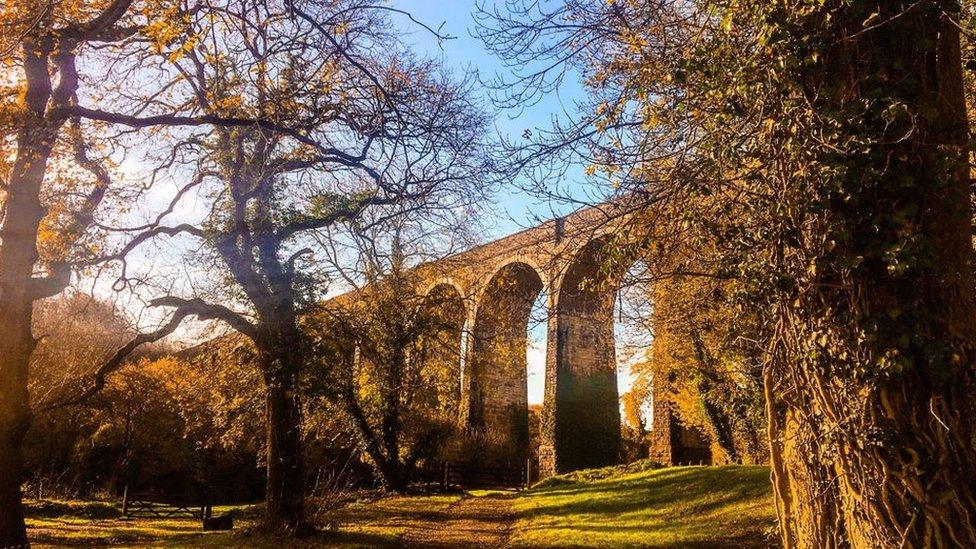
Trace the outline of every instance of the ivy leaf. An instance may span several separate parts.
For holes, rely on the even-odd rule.
[[[879,11],[873,11],[864,21],[862,26],[866,28],[873,24],[880,16]]]

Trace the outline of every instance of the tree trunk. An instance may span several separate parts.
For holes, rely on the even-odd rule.
[[[27,539],[21,495],[21,478],[22,454],[21,445],[29,423],[29,415],[11,410],[24,407],[11,401],[11,395],[8,391],[8,367],[14,366],[13,361],[3,360],[3,393],[3,408],[0,412],[4,418],[0,427],[0,484],[0,538],[0,547],[27,547]]]
[[[400,462],[399,458],[388,458],[381,464],[381,471],[383,478],[384,487],[389,491],[399,493],[406,491],[407,485],[404,468]]]
[[[801,69],[800,80],[816,111],[839,119],[842,134],[868,141],[843,153],[824,154],[820,161],[840,173],[835,181],[846,198],[826,201],[825,213],[817,222],[838,245],[820,254],[816,279],[801,283],[796,300],[780,304],[773,360],[766,373],[772,467],[777,506],[785,547],[976,547],[976,305],[974,299],[972,216],[967,158],[968,132],[962,83],[959,35],[954,21],[960,9],[954,2],[875,1],[833,5],[831,15],[810,25],[828,29],[818,69]]]
[[[406,356],[403,347],[397,346],[393,351],[389,364],[386,370],[387,376],[386,385],[388,389],[382,396],[384,401],[381,422],[382,438],[387,458],[384,475],[388,489],[399,492],[406,489],[407,480],[400,455],[401,433],[403,404],[402,400],[403,374],[406,370]]]
[[[33,305],[32,278],[38,257],[37,242],[39,224],[44,215],[40,194],[46,168],[61,121],[45,119],[44,114],[51,91],[46,55],[39,52],[36,46],[29,44],[24,47],[24,67],[27,83],[25,117],[17,134],[17,154],[7,187],[0,250],[0,510],[0,547],[15,546],[27,544],[20,490],[23,439],[30,425],[30,414],[28,390],[28,365],[35,343],[31,330]]]
[[[25,254],[18,260],[10,260],[21,243],[20,239],[10,238],[11,232],[4,232],[7,236],[0,251],[0,511],[0,547],[26,545],[27,540],[21,499],[22,463],[22,444],[31,420],[28,390],[28,365],[35,343],[31,332],[32,302],[27,294],[31,266],[29,246],[23,246]],[[16,213],[8,211],[4,231],[15,224]],[[10,194],[14,194],[15,187],[11,185]],[[14,199],[8,195],[11,203]]]
[[[341,394],[346,412],[349,416],[359,436],[363,449],[374,463],[384,488],[391,491],[401,491],[405,488],[398,459],[394,463],[389,457],[378,439],[357,398],[351,379],[346,379]],[[351,375],[353,370],[353,358],[346,363]]]
[[[304,474],[301,429],[301,409],[297,361],[297,347],[281,350],[265,364],[266,396],[267,462],[266,517],[269,527],[276,530],[294,532],[304,526]]]

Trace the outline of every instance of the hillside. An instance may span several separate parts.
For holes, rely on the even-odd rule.
[[[579,472],[549,479],[513,500],[513,511],[517,517],[508,543],[516,547],[765,547],[769,545],[768,535],[775,523],[768,468],[756,466],[680,467],[650,469],[640,462],[629,466]]]
[[[527,491],[474,491],[461,494],[394,496],[360,500],[317,520],[321,528],[335,524],[339,529],[301,540],[288,540],[289,546],[302,547],[668,547],[767,547],[774,522],[768,468],[756,466],[685,467],[653,468],[647,461],[629,465],[581,472],[549,478]],[[33,504],[29,505],[31,538],[38,545],[147,545],[227,547],[280,547],[283,542],[249,530],[260,510],[252,507],[233,509],[238,518],[234,533],[200,531],[197,520],[123,520],[115,513],[91,513],[92,508],[111,507],[104,504]]]

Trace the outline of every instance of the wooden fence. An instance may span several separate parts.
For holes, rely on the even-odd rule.
[[[458,486],[466,488],[521,488],[528,487],[532,480],[531,471],[531,462],[527,462],[525,467],[513,468],[452,463],[448,462],[443,465],[443,479],[442,483],[445,487],[450,486]]]
[[[212,517],[212,506],[201,498],[191,497],[185,495],[129,494],[128,486],[123,493],[122,508],[123,516],[131,518],[197,518],[203,520]]]

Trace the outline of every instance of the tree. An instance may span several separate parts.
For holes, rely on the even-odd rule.
[[[259,372],[253,367],[254,349],[239,337],[220,337],[176,353],[170,345],[156,345],[133,352],[125,366],[106,378],[102,390],[78,402],[79,384],[84,391],[93,371],[134,335],[133,323],[112,303],[79,293],[71,293],[38,303],[34,317],[34,332],[39,341],[31,360],[29,385],[32,398],[32,425],[24,443],[25,477],[47,495],[85,497],[107,493],[120,496],[126,485],[140,492],[206,494],[215,501],[251,501],[264,495],[264,441],[256,426],[262,423],[263,393]],[[319,401],[306,408],[313,411],[303,426],[306,439],[318,453],[308,462],[332,465],[327,460],[348,459],[350,436],[328,425],[339,423],[335,418],[315,416]]]
[[[710,274],[739,279],[742,303],[762,321],[763,376],[775,497],[785,547],[976,545],[976,431],[967,419],[976,405],[972,223],[968,155],[969,138],[960,53],[960,28],[968,28],[957,2],[840,0],[781,2],[572,2],[550,6],[512,1],[507,12],[487,13],[481,36],[520,71],[506,98],[517,103],[579,72],[591,93],[579,118],[527,143],[515,166],[539,173],[555,159],[585,161],[593,175],[641,200],[657,224],[645,232],[652,244],[666,224],[676,237],[692,226],[714,235],[717,253],[704,255]]]
[[[419,460],[435,458],[448,437],[453,434],[459,412],[460,390],[459,358],[464,308],[462,297],[448,292],[423,292],[450,259],[442,259],[440,264],[408,269],[408,261],[415,264],[421,248],[435,249],[431,232],[421,230],[405,231],[399,217],[396,226],[385,225],[368,234],[353,234],[358,261],[343,262],[345,272],[351,274],[350,263],[367,267],[355,279],[354,290],[324,304],[314,323],[320,355],[344,357],[341,363],[332,365],[332,394],[345,410],[349,423],[357,434],[362,448],[374,464],[383,485],[391,491],[405,491]],[[379,252],[376,244],[389,243],[392,249],[389,253]],[[402,239],[409,233],[414,233],[408,246]]]
[[[116,218],[153,188],[154,179],[133,186],[119,176],[114,163],[133,149],[124,132],[112,135],[102,122],[123,120],[133,126],[224,124],[230,126],[270,124],[267,120],[231,119],[171,115],[148,119],[122,113],[144,112],[174,84],[140,72],[146,51],[170,55],[181,51],[192,37],[181,32],[186,15],[180,2],[99,1],[73,0],[33,5],[8,4],[0,14],[3,30],[0,51],[5,65],[19,69],[3,77],[1,123],[4,127],[0,216],[0,327],[0,464],[7,473],[0,481],[0,506],[13,510],[0,516],[0,544],[15,545],[27,543],[20,498],[21,445],[31,419],[28,385],[30,359],[36,343],[31,332],[33,306],[37,301],[58,294],[68,286],[73,271],[83,271],[105,260],[100,253],[101,243],[114,231],[99,221],[101,217]],[[170,334],[189,312],[178,312],[155,331],[136,335],[93,373],[92,384],[68,400],[77,402],[90,397],[105,385],[105,375],[121,366],[132,349]],[[128,89],[136,80],[154,88],[142,97],[131,95]],[[108,104],[120,107],[120,111],[105,110]],[[186,12],[198,12],[202,6],[192,6]]]
[[[394,491],[405,491],[419,460],[435,458],[440,447],[452,432],[457,418],[449,410],[458,408],[459,386],[456,371],[428,358],[434,346],[448,347],[459,345],[459,337],[452,341],[449,334],[457,335],[450,320],[438,314],[438,306],[449,308],[454,303],[439,303],[436,296],[428,300],[418,292],[417,285],[391,275],[359,292],[354,305],[326,312],[323,323],[329,340],[320,340],[332,356],[344,356],[347,360],[336,366],[335,390],[363,450],[373,463],[384,488]]]
[[[133,1],[89,2],[80,0],[45,4],[7,4],[0,13],[0,23],[3,29],[0,50],[3,63],[19,70],[3,77],[0,122],[3,127],[0,196],[0,357],[0,468],[5,472],[0,481],[0,546],[19,546],[27,543],[20,497],[21,447],[31,419],[28,386],[29,361],[36,344],[31,329],[34,302],[59,293],[69,284],[72,258],[91,244],[89,234],[96,213],[108,193],[111,174],[92,147],[77,113],[80,80],[78,56],[93,46],[123,43],[138,33],[143,24],[135,21]],[[139,10],[143,21],[153,21],[162,2]]]
[[[654,317],[653,353],[633,370],[640,385],[662,385],[654,388],[654,394],[668,400],[676,417],[685,425],[692,426],[707,434],[728,462],[766,463],[768,459],[768,443],[765,439],[765,424],[762,382],[762,357],[753,342],[762,338],[754,314],[737,306],[735,281],[703,277],[676,277],[657,281],[653,285]]]
[[[49,408],[54,404],[75,394],[77,384],[88,376],[93,369],[133,335],[133,329],[128,320],[110,303],[76,292],[39,302],[35,307],[32,330],[38,342],[30,360],[28,385],[31,402],[32,421],[24,445],[24,472],[26,477],[42,482],[50,488],[54,483],[49,481],[62,477],[71,466],[79,439],[86,430],[91,414],[89,410]]]
[[[32,410],[36,413],[75,395],[79,381],[86,379],[94,369],[134,336],[135,329],[130,320],[113,304],[80,292],[71,292],[37,303],[33,316],[33,332],[37,341],[37,345],[31,357],[29,380],[29,387],[32,398]]]
[[[155,172],[182,181],[169,209],[142,226],[113,228],[127,237],[108,258],[122,262],[119,284],[133,284],[155,277],[129,268],[125,259],[148,243],[168,238],[176,250],[186,249],[188,238],[199,251],[188,264],[208,274],[153,285],[179,290],[156,296],[149,304],[174,310],[170,330],[188,315],[225,324],[254,344],[266,396],[267,522],[272,528],[293,531],[305,525],[301,426],[302,372],[309,361],[307,338],[299,323],[304,311],[323,296],[329,282],[313,261],[314,235],[363,218],[375,210],[394,205],[406,211],[460,207],[453,197],[486,168],[482,149],[484,117],[469,97],[467,83],[445,76],[435,63],[418,60],[398,46],[387,14],[397,11],[376,2],[295,1],[261,4],[239,1],[218,2],[182,13],[177,34],[184,37],[181,48],[157,52],[151,70],[174,78],[167,94],[140,94],[143,113],[127,116],[88,109],[86,116],[125,127],[166,126],[154,134],[167,143]],[[208,209],[192,222],[168,224],[174,204],[188,194],[202,199]]]
[[[135,359],[106,380],[105,386],[95,395],[73,406],[35,409],[33,425],[25,441],[25,473],[46,495],[85,497],[106,493],[121,496],[127,486],[131,492],[181,493],[191,497],[206,496],[214,501],[250,501],[263,494],[264,476],[260,465],[263,442],[252,426],[261,422],[262,388],[254,370],[222,350],[210,349],[193,360],[171,354]],[[45,395],[64,391],[63,380],[47,376],[31,381],[34,394]],[[33,372],[44,371],[46,358],[32,362]],[[85,345],[70,342],[64,347],[85,353]],[[213,352],[222,359],[219,367],[209,362]]]

